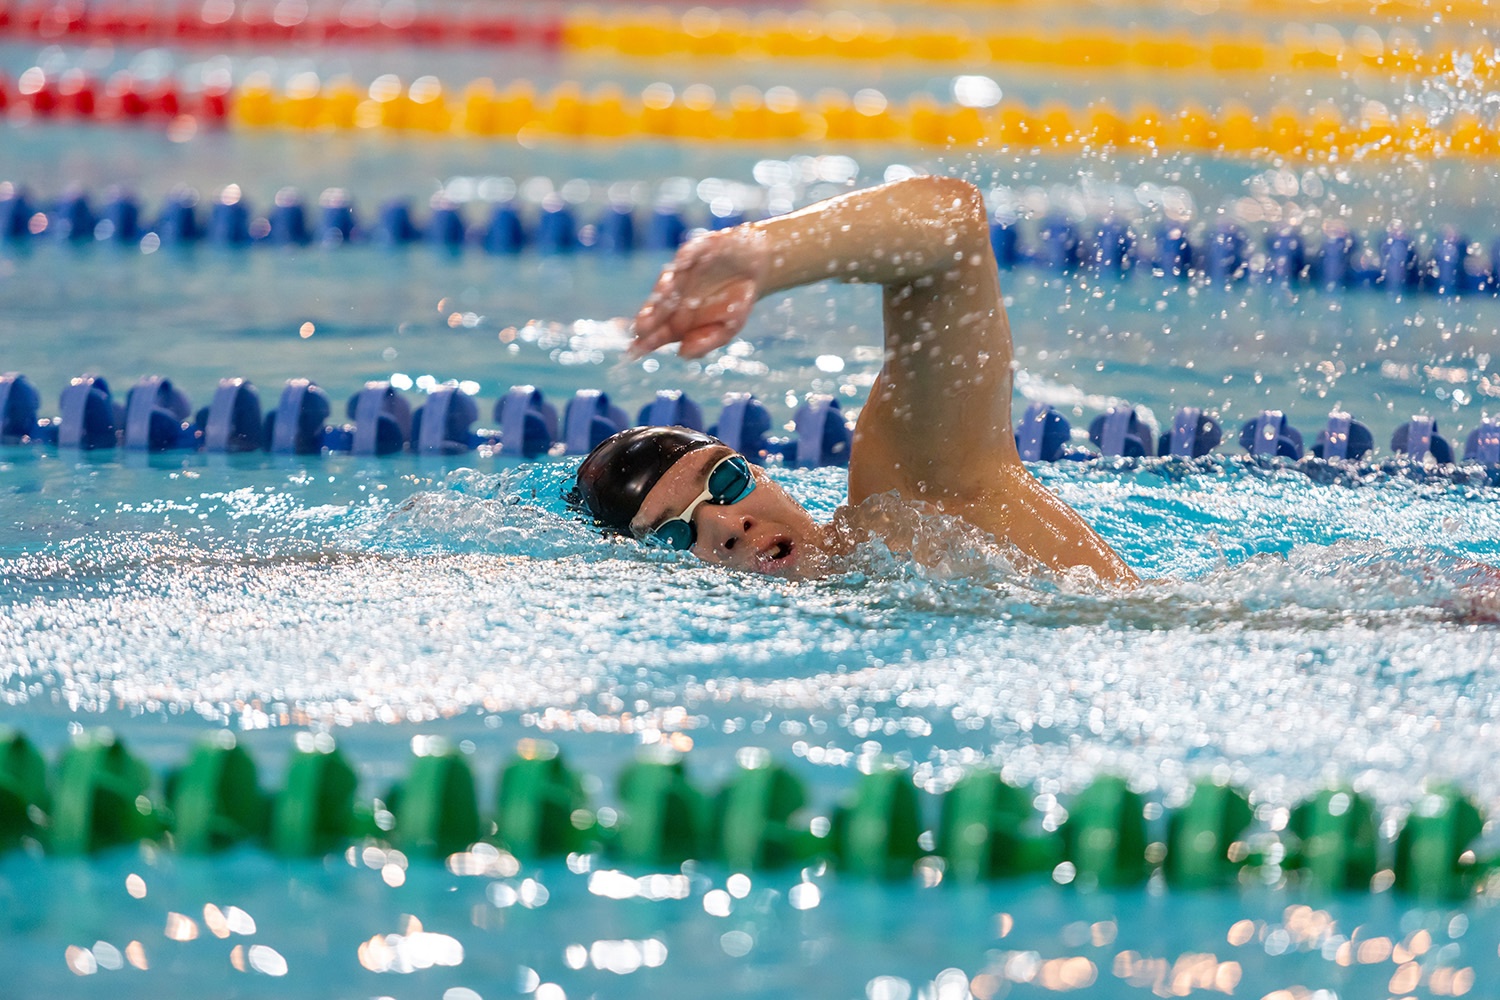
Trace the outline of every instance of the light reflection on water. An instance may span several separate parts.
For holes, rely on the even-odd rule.
[[[632,874],[598,869],[590,856],[523,868],[455,855],[446,866],[414,863],[404,884],[391,886],[351,848],[346,859],[287,864],[250,852],[204,861],[128,850],[80,865],[13,855],[0,860],[0,956],[19,995],[152,997],[192,982],[195,994],[492,997],[654,997],[666,988],[692,996],[799,996],[986,1000],[1038,991],[1112,997],[1127,986],[1165,996],[1211,993],[1277,997],[1406,995],[1479,996],[1496,975],[1500,916],[1492,902],[1420,909],[1391,894],[1308,898],[1257,889],[1235,894],[1162,891],[1080,892],[1034,881],[965,888],[924,880],[880,884],[838,879],[820,868],[753,877],[689,864],[680,871]],[[126,888],[132,879],[147,887],[140,897]]]
[[[108,721],[160,772],[179,763],[191,732],[236,726],[272,784],[289,748],[283,727],[335,733],[372,791],[398,778],[408,741],[425,732],[472,746],[481,789],[517,737],[546,733],[600,789],[638,749],[662,744],[687,752],[694,776],[713,783],[752,742],[798,768],[822,808],[869,762],[891,758],[932,791],[983,763],[1055,804],[1105,770],[1123,774],[1153,802],[1179,802],[1194,778],[1210,773],[1246,787],[1265,808],[1292,801],[1333,776],[1352,781],[1397,816],[1429,776],[1455,778],[1492,809],[1500,797],[1488,736],[1496,718],[1493,574],[1466,561],[1493,559],[1500,511],[1487,490],[1386,476],[1348,487],[1226,462],[1188,474],[1064,465],[1041,473],[1155,582],[1128,596],[1010,575],[980,552],[951,553],[972,575],[921,571],[870,549],[840,577],[800,584],[731,574],[583,531],[560,503],[570,463],[510,466],[497,473],[338,461],[311,466],[246,463],[189,468],[44,460],[11,467],[15,516],[0,528],[2,721],[55,748],[78,720]],[[433,997],[709,996],[998,997],[1038,992],[1230,990],[1258,997],[1277,989],[1462,995],[1496,976],[1496,915],[1486,900],[1455,910],[1414,909],[1391,893],[1323,900],[1255,887],[1213,894],[1090,891],[1026,881],[960,888],[929,863],[908,883],[869,885],[816,871],[749,878],[698,867],[666,872],[617,871],[587,859],[535,867],[483,846],[438,866],[371,843],[322,865],[285,864],[251,851],[203,862],[152,851],[77,864],[13,854],[0,858],[0,961],[31,994],[153,996],[185,975],[209,994],[372,996],[408,979]],[[841,472],[776,473],[824,516],[843,498]]]
[[[1143,788],[1173,793],[1216,764],[1268,799],[1289,799],[1338,774],[1389,804],[1410,801],[1428,776],[1458,779],[1487,803],[1500,802],[1500,780],[1484,750],[1496,713],[1495,557],[1500,511],[1486,490],[1389,478],[1348,488],[1231,463],[1172,478],[1157,471],[1059,466],[1041,474],[1154,582],[1129,595],[1096,592],[1053,579],[1020,579],[981,552],[953,552],[964,573],[921,570],[869,548],[840,576],[807,584],[741,576],[583,530],[559,499],[572,465],[549,462],[492,473],[344,463],[306,471],[275,466],[195,470],[196,478],[106,464],[85,480],[64,464],[34,463],[19,518],[0,531],[7,613],[0,623],[2,717],[28,728],[40,712],[188,718],[241,728],[446,725],[455,740],[536,731],[566,738],[613,773],[606,748],[658,742],[724,759],[748,739],[836,772],[875,747],[935,776],[957,763],[991,762],[1022,784],[1046,779],[1074,789],[1105,768],[1124,772]],[[794,492],[825,513],[843,498],[840,472],[778,472]]]

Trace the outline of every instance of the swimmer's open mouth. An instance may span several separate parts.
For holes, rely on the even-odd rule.
[[[764,568],[773,569],[785,564],[794,552],[795,546],[791,539],[784,537],[776,537],[757,554]]]

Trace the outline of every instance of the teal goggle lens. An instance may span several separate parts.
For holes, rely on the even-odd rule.
[[[735,455],[729,457],[717,464],[708,479],[708,489],[711,495],[706,502],[721,505],[730,505],[740,502],[754,490],[754,479],[747,460],[743,456]]]
[[[691,518],[698,505],[705,502],[718,505],[732,505],[745,499],[756,487],[747,459],[739,455],[732,455],[718,462],[708,476],[705,492],[676,517],[663,523],[646,538],[652,544],[679,550],[690,549],[696,540],[696,529],[692,526]]]
[[[690,549],[694,542],[696,533],[691,524],[680,520],[673,520],[663,525],[648,536],[647,540],[655,545],[678,550],[685,550]]]

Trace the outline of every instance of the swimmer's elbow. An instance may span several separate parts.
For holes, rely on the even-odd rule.
[[[932,219],[940,219],[947,230],[957,235],[960,241],[974,241],[989,247],[988,212],[979,188],[967,181],[958,178],[939,176],[922,176],[903,183],[911,184],[923,203],[917,210],[922,216]]]
[[[979,188],[970,182],[959,178],[931,175],[911,179],[925,189],[942,213],[968,219],[986,220],[987,216],[982,194]]]
[[[981,191],[975,184],[964,179],[944,176],[941,180],[944,189],[952,194],[956,201],[961,201],[967,208],[977,212],[982,218],[984,211],[984,203]]]

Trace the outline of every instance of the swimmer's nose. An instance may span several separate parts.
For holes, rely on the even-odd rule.
[[[746,513],[734,510],[732,506],[713,506],[705,504],[698,509],[698,533],[711,547],[732,555],[738,549],[755,526],[755,519]]]

